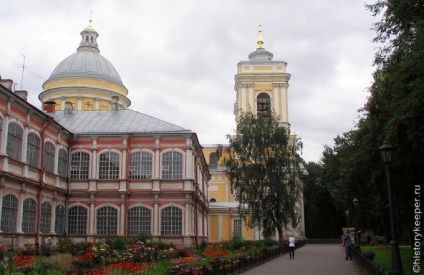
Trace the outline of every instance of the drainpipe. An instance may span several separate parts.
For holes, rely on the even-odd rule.
[[[37,211],[37,215],[36,220],[38,221],[36,227],[36,242],[40,244],[40,236],[41,214],[41,197],[42,191],[44,188],[44,151],[45,137],[45,133],[46,129],[50,126],[53,120],[53,118],[52,117],[48,117],[48,119],[43,128],[40,134],[41,136],[41,141],[40,152],[41,150],[40,164],[39,173],[40,171],[39,183],[38,198]]]
[[[126,195],[125,204],[124,223],[124,236],[127,237],[128,237],[128,229],[127,231],[128,224],[127,226],[128,221],[128,217],[129,199],[130,194],[129,191],[129,187],[130,179],[129,181],[130,173],[129,175],[130,169],[129,165],[130,163],[130,154],[131,140],[132,134],[129,134],[128,136],[127,143],[127,147],[126,166],[125,176],[126,184]]]

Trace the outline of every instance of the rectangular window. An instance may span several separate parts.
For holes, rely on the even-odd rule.
[[[233,222],[233,235],[236,236],[240,237],[244,236],[242,234],[242,220],[240,219],[234,219]]]

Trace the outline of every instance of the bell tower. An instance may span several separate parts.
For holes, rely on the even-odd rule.
[[[236,102],[234,108],[234,113],[237,121],[241,112],[251,112],[255,114],[262,112],[274,111],[278,116],[281,125],[289,126],[288,109],[288,90],[290,75],[286,71],[287,63],[284,61],[273,61],[273,54],[265,49],[263,45],[264,44],[261,25],[259,25],[257,44],[257,49],[248,55],[250,61],[240,61],[237,66],[238,71],[235,77]]]

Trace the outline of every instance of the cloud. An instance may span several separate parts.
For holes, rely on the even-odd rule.
[[[234,76],[237,72],[237,63],[248,58],[249,53],[256,49],[257,25],[262,24],[265,48],[274,54],[274,59],[286,61],[291,75],[289,93],[289,118],[293,129],[304,141],[303,157],[308,161],[319,161],[324,144],[332,145],[335,136],[353,128],[357,115],[357,110],[363,106],[367,96],[366,88],[372,84],[372,63],[374,51],[372,23],[376,21],[360,2],[327,0],[317,2],[304,0],[294,1],[265,0],[261,1],[224,0],[146,1],[129,0],[125,1],[42,1],[4,0],[0,12],[0,24],[7,27],[2,28],[2,42],[0,46],[0,75],[4,78],[10,78],[17,82],[18,89],[21,84],[23,53],[26,57],[23,87],[29,91],[29,101],[39,107],[38,95],[42,90],[41,86],[59,62],[75,52],[81,39],[79,34],[87,25],[92,10],[93,27],[100,33],[98,41],[101,54],[115,66],[128,90],[132,104],[130,108],[191,130],[197,133],[201,144],[225,143],[227,134],[232,134],[235,127],[233,108],[235,100]]]

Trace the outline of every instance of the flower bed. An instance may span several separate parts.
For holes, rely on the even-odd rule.
[[[255,264],[262,261],[271,254],[267,252],[277,249],[276,242],[271,246],[265,246],[263,242],[225,242],[218,244],[204,245],[196,249],[177,248],[170,244],[151,241],[145,242],[138,240],[129,243],[121,237],[94,243],[75,243],[69,239],[60,239],[57,246],[53,247],[51,242],[43,242],[45,246],[39,247],[29,244],[23,249],[18,251],[13,257],[13,264],[6,268],[1,274],[16,272],[39,274],[46,274],[47,270],[51,274],[59,275],[64,274],[93,275],[120,274],[212,274],[219,272],[224,273],[242,269],[251,264]],[[281,255],[279,250],[275,255]]]

